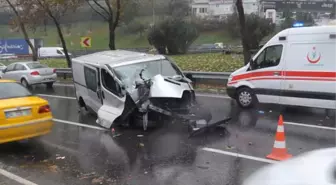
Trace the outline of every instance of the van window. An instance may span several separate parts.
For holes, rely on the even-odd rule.
[[[262,51],[255,61],[253,66],[253,70],[276,66],[280,63],[283,47],[282,45],[274,45],[276,46],[271,46],[264,49],[264,51]]]
[[[84,71],[86,86],[87,88],[95,92],[97,91],[97,75],[96,71],[92,69],[85,66],[84,67]]]
[[[113,77],[104,69],[101,70],[102,83],[103,87],[112,93],[118,96],[122,95],[121,94],[121,89],[118,83],[116,83]]]

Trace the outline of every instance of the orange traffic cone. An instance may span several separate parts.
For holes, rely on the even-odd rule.
[[[282,114],[281,116],[280,114],[279,118],[277,130],[276,134],[275,139],[274,145],[271,153],[265,157],[267,158],[279,161],[285,160],[292,157],[292,155],[287,153],[285,138],[284,127]]]

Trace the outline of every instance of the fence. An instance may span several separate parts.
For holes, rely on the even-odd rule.
[[[205,72],[187,71],[183,71],[184,74],[188,74],[192,76],[192,81],[193,79],[194,84],[201,84],[220,85],[226,85],[228,79],[231,73],[229,72]],[[65,79],[71,77],[72,77],[72,72],[71,68],[58,68],[57,67],[56,72],[59,77],[63,77],[63,79]]]

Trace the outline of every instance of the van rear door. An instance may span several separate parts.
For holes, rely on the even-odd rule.
[[[84,75],[86,84],[88,97],[88,101],[85,103],[89,105],[90,109],[91,108],[96,112],[98,112],[99,108],[102,106],[102,102],[100,94],[100,90],[99,73],[98,69],[96,67],[88,65],[84,65]]]
[[[263,49],[255,59],[250,65],[248,72],[242,75],[236,76],[250,82],[258,99],[262,103],[278,103],[281,101],[279,95],[281,91],[281,85],[283,78],[282,74],[283,70],[284,56],[284,50],[285,44],[278,44],[274,45],[270,45]]]

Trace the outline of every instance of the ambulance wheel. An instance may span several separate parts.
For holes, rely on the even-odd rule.
[[[250,108],[254,106],[257,102],[257,98],[254,93],[253,90],[247,87],[243,87],[243,88],[238,89],[237,93],[236,100],[240,107],[245,108]]]

